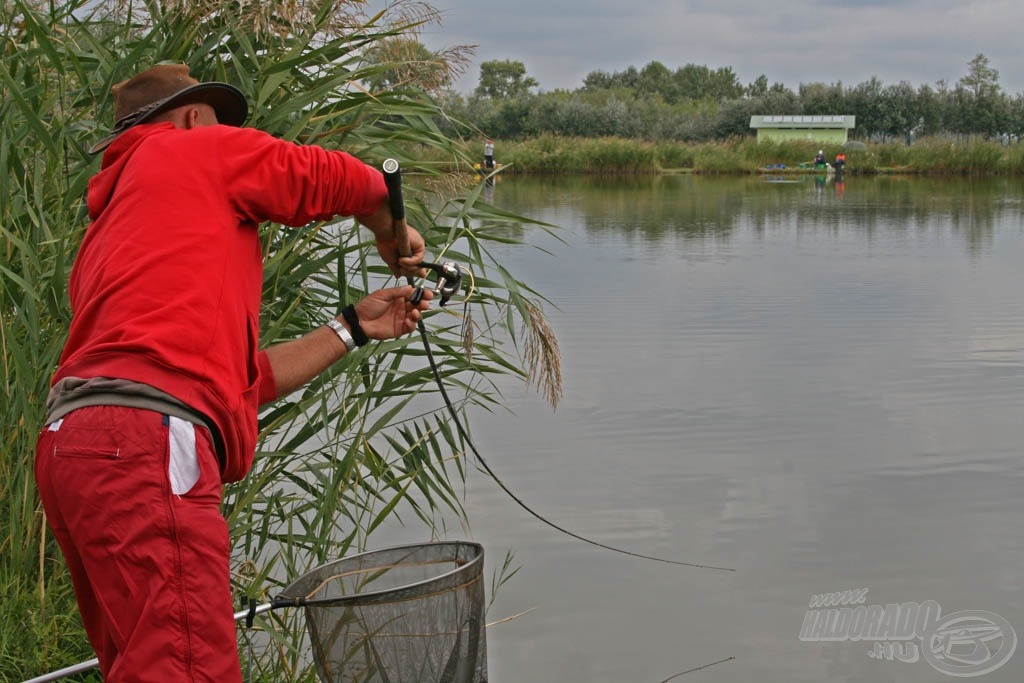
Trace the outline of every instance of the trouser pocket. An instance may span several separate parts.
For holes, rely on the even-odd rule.
[[[195,424],[173,416],[167,416],[169,445],[168,476],[172,494],[181,495],[188,493],[200,478],[201,472],[197,454]]]

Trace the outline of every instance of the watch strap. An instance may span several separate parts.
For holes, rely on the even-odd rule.
[[[348,324],[356,345],[361,347],[368,343],[369,339],[360,325],[357,313],[355,309],[354,305],[348,305],[342,309],[341,313],[343,317]]]
[[[356,340],[346,327],[341,322],[336,319],[331,319],[326,324],[338,337],[345,345],[348,352],[353,351],[357,345]]]

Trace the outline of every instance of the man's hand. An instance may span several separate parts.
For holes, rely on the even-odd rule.
[[[360,325],[368,338],[382,340],[395,338],[413,331],[421,317],[421,312],[429,308],[429,300],[433,298],[433,291],[424,289],[422,300],[416,305],[410,302],[414,287],[406,286],[384,289],[373,292],[354,305]]]
[[[357,220],[373,232],[378,252],[395,276],[425,276],[426,270],[416,266],[425,260],[425,242],[419,232],[411,226],[406,226],[411,254],[399,254],[398,245],[394,229],[394,222],[387,201],[383,201],[378,209],[372,214],[365,216],[356,216]]]
[[[326,327],[319,327],[306,335],[270,346],[265,352],[274,380],[274,396],[261,394],[261,399],[266,403],[279,396],[285,396],[301,387],[344,355],[345,348],[333,331]],[[424,289],[422,300],[416,305],[409,301],[414,289],[411,285],[374,291],[355,305],[360,326],[369,338],[380,340],[392,339],[413,331],[434,293]]]
[[[395,276],[425,276],[425,270],[418,267],[425,259],[425,244],[423,238],[418,231],[411,227],[407,227],[407,232],[409,239],[409,245],[412,253],[408,255],[399,255],[397,242],[392,233],[383,236],[379,233],[375,233],[377,249],[382,259],[389,267]]]

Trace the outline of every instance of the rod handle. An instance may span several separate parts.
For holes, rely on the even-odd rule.
[[[398,246],[399,254],[405,256],[411,255],[411,251],[405,217],[405,208],[402,193],[402,182],[399,161],[390,157],[383,162],[382,167],[383,176],[388,193],[388,202],[393,221],[393,229]]]

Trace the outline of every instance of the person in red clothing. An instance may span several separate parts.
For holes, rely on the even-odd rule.
[[[338,216],[354,216],[374,234],[379,254],[395,274],[416,274],[425,254],[422,236],[409,229],[411,254],[399,255],[382,174],[346,153],[285,142],[244,126],[248,107],[241,92],[226,83],[198,83],[183,65],[158,65],[114,86],[115,127],[91,152],[104,152],[100,171],[90,180],[87,200],[90,222],[68,281],[73,319],[47,401],[47,418],[37,444],[35,474],[47,518],[69,566],[82,619],[106,681],[241,681],[229,580],[229,538],[220,508],[222,483],[243,479],[254,459],[258,406],[290,393],[369,339],[391,339],[412,331],[432,295],[411,303],[412,286],[388,288],[373,293],[304,336],[260,350],[258,338],[262,269],[258,224],[270,220],[294,226]]]

